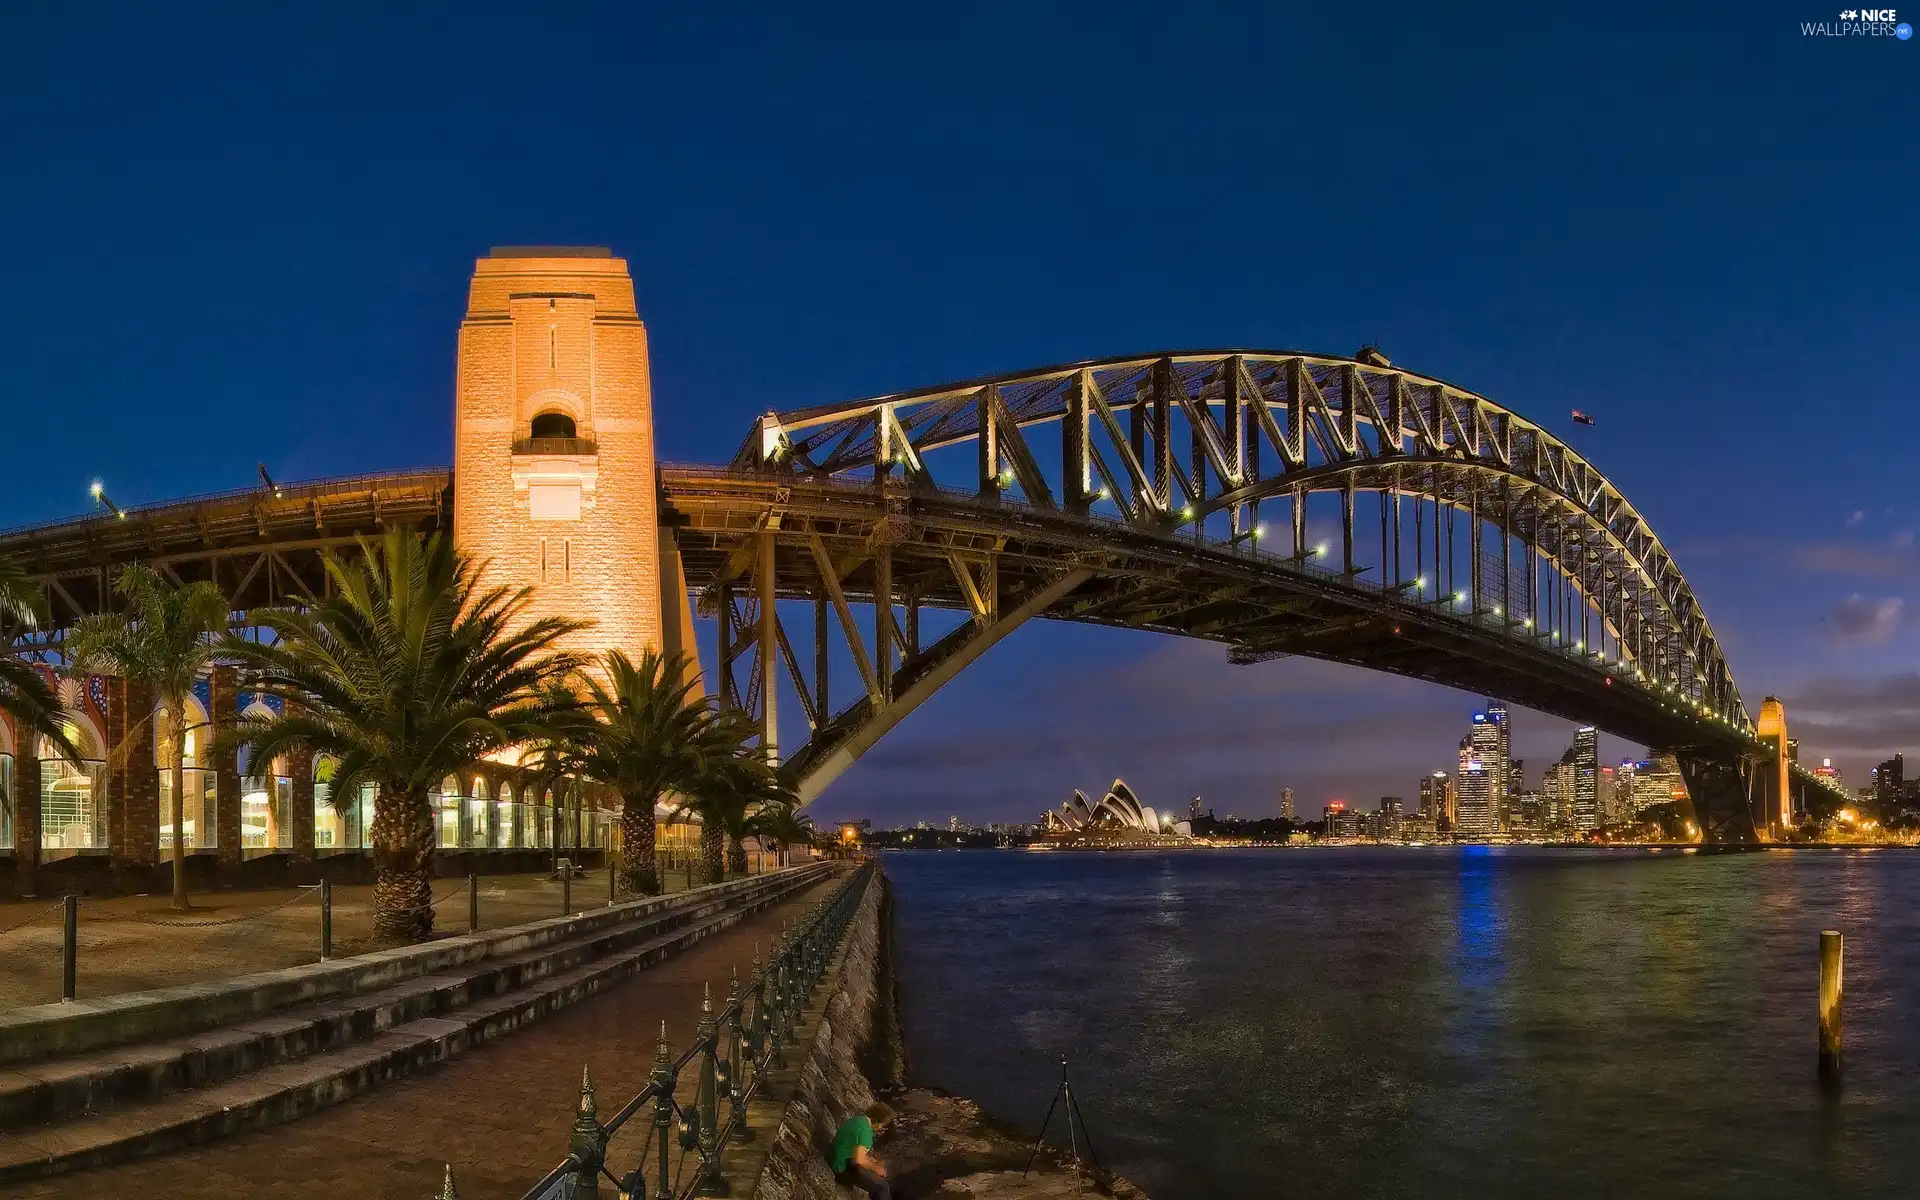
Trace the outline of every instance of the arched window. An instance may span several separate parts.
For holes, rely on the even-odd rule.
[[[530,436],[537,439],[550,438],[571,439],[577,436],[576,423],[572,417],[563,412],[555,411],[547,411],[536,415],[531,421]]]

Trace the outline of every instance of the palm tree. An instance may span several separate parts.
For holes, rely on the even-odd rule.
[[[64,720],[58,693],[42,674],[20,654],[17,639],[18,631],[36,626],[44,615],[40,590],[25,573],[10,564],[0,563],[0,624],[8,625],[11,635],[0,640],[0,712],[9,717],[19,732],[43,736],[61,756],[77,764],[82,759]]]
[[[768,763],[757,749],[745,744],[756,730],[746,715],[731,710],[717,715],[708,728],[704,767],[680,805],[680,811],[701,821],[700,863],[703,882],[717,882],[722,876],[722,866],[737,873],[747,869],[743,838],[759,833],[761,817],[780,807],[797,801],[776,765]]]
[[[378,544],[362,538],[360,562],[326,561],[331,588],[327,597],[305,610],[273,610],[254,619],[276,636],[270,644],[229,639],[226,652],[252,673],[258,689],[292,702],[284,715],[247,723],[227,740],[263,761],[300,747],[337,759],[331,788],[336,795],[353,795],[363,779],[374,783],[375,933],[386,942],[421,940],[432,931],[431,885],[437,836],[427,796],[441,780],[496,752],[551,737],[556,716],[547,686],[584,665],[584,657],[557,649],[562,639],[587,625],[555,618],[524,620],[530,589],[482,588],[476,564],[457,553],[446,533],[423,539],[412,530],[394,529]]]
[[[637,664],[619,649],[609,652],[602,661],[602,670],[586,676],[583,709],[590,722],[563,730],[573,743],[570,765],[581,776],[606,786],[619,797],[622,829],[621,884],[630,892],[655,895],[661,890],[656,864],[655,805],[669,793],[686,791],[701,772],[716,712],[695,690],[680,656],[662,656],[649,648]]]
[[[214,583],[203,582],[174,586],[149,566],[135,564],[121,573],[114,588],[126,600],[126,610],[85,617],[73,630],[68,641],[69,654],[77,670],[107,672],[152,690],[166,721],[170,792],[172,906],[183,911],[188,908],[185,841],[184,770],[187,703],[198,676],[219,656],[218,640],[230,625],[231,607]],[[128,714],[129,719],[151,720],[150,714]]]
[[[772,842],[781,856],[780,865],[787,865],[785,854],[797,845],[813,845],[817,832],[810,816],[800,812],[793,804],[777,804],[761,810],[756,819],[756,831],[758,835]]]

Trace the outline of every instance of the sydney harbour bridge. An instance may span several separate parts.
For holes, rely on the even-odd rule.
[[[785,761],[805,799],[815,798],[891,728],[1018,627],[1032,619],[1083,622],[1214,641],[1238,665],[1298,654],[1450,685],[1577,721],[1676,756],[1708,842],[1767,841],[1804,812],[1843,799],[1837,788],[1788,762],[1778,706],[1757,726],[1699,601],[1646,518],[1592,463],[1527,417],[1443,380],[1398,368],[1370,349],[1350,358],[1281,350],[1166,351],[1076,363],[760,417],[726,464],[650,463],[667,643],[698,613],[715,619],[718,699],[757,715],[765,749]],[[147,562],[174,580],[217,582],[239,612],[310,599],[327,585],[322,559],[387,526],[450,527],[467,478],[443,469],[273,485],[112,512],[0,534],[0,554],[44,583],[56,653],[60,628],[116,602],[111,582],[126,565]],[[500,430],[521,476],[548,459],[574,472],[600,449],[549,387],[545,424]],[[779,745],[782,705],[796,699],[809,736],[799,745]],[[602,463],[597,514],[618,517]],[[543,351],[556,363],[565,326],[555,321]]]

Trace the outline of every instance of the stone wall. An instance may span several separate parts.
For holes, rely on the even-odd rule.
[[[925,1200],[1084,1200],[1095,1195],[1121,1200],[1148,1200],[1131,1182],[1086,1163],[1077,1162],[1050,1144],[1034,1153],[1030,1135],[996,1121],[967,1100],[923,1089],[904,1089],[906,1063],[895,984],[892,889],[882,875],[879,887],[871,889],[852,925],[817,1026],[806,1039],[792,1091],[750,1193],[754,1200],[864,1200],[864,1195],[835,1182],[824,1154],[840,1121],[870,1105],[878,1094],[895,1112],[893,1127],[875,1148],[899,1196]]]
[[[892,903],[891,888],[882,875],[879,887],[870,888],[850,928],[831,995],[810,1045],[806,1046],[792,1097],[770,1147],[753,1193],[756,1200],[837,1200],[844,1194],[834,1179],[823,1154],[841,1120],[873,1103],[876,1093],[900,1086],[906,1068],[895,1016],[890,948]]]

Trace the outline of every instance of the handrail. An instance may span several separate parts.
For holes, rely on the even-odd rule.
[[[664,1020],[649,1082],[605,1122],[599,1121],[591,1078],[584,1073],[567,1157],[531,1187],[521,1200],[594,1200],[602,1175],[628,1197],[644,1198],[651,1165],[657,1200],[682,1200],[697,1195],[724,1195],[723,1165],[726,1146],[746,1140],[747,1107],[769,1071],[784,1068],[799,1018],[820,982],[878,869],[872,861],[855,870],[781,935],[764,965],[756,951],[751,976],[743,990],[736,972],[723,1007],[715,1013],[710,990],[704,995],[696,1039],[676,1058],[671,1058]],[[607,1166],[607,1148],[613,1136],[650,1106],[653,1132],[637,1163],[618,1177]],[[697,1062],[699,1075],[690,1104],[675,1097],[681,1072]],[[680,1181],[690,1155],[695,1157],[691,1180]]]

